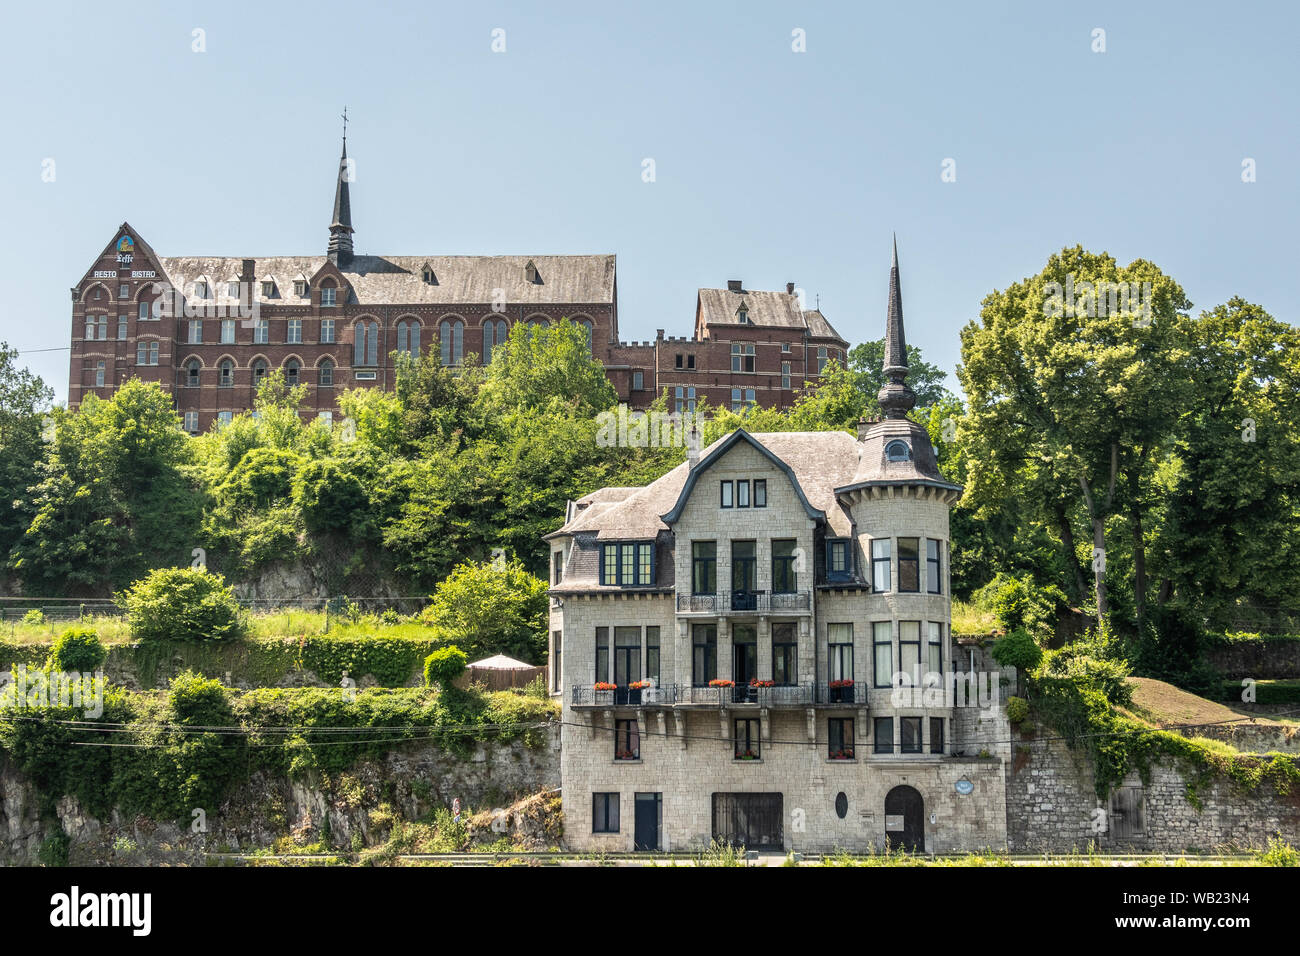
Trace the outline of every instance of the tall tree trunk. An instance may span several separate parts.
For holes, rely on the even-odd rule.
[[[1067,515],[1064,501],[1058,499],[1054,506],[1058,534],[1060,535],[1064,552],[1070,572],[1071,582],[1073,588],[1072,599],[1080,605],[1084,603],[1087,587],[1082,568],[1079,562],[1071,525]]]
[[[1111,508],[1118,472],[1118,444],[1112,442],[1109,480],[1105,500],[1097,501],[1085,475],[1080,474],[1078,479],[1093,528],[1094,551],[1093,556],[1094,585],[1099,626],[1108,617],[1109,608],[1105,578],[1106,557],[1105,552],[1105,519]]]
[[[1130,508],[1130,518],[1133,541],[1133,555],[1135,579],[1134,590],[1136,620],[1139,634],[1143,634],[1146,614],[1146,590],[1147,586],[1145,562],[1144,537],[1140,507],[1135,503]]]

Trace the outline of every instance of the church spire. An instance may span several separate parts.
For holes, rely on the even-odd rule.
[[[337,265],[345,265],[350,261],[353,255],[352,235],[354,231],[351,220],[349,183],[351,179],[351,171],[347,161],[346,146],[346,129],[347,117],[345,108],[343,116],[344,126],[342,153],[339,167],[332,218],[329,230],[328,258]]]
[[[896,238],[895,234],[890,275],[889,298],[882,371],[887,380],[877,397],[887,419],[902,419],[916,405],[916,394],[905,384],[908,370]]]

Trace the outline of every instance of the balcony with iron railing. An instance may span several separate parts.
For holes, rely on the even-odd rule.
[[[811,595],[809,591],[778,592],[734,590],[717,594],[698,594],[678,593],[676,603],[677,613],[707,615],[758,615],[793,613],[808,613],[811,609]]]
[[[719,681],[712,684],[657,684],[646,687],[622,687],[611,685],[578,685],[571,688],[570,705],[579,708],[699,706],[725,707],[752,705],[763,708],[822,706],[866,706],[869,689],[866,684],[843,683],[838,681],[794,684],[776,684],[770,681],[754,681],[740,686],[728,681]]]

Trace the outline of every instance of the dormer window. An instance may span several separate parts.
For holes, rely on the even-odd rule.
[[[306,297],[308,294],[308,282],[304,279],[299,279],[294,281],[294,291],[296,296],[301,297]]]
[[[437,283],[436,276],[431,266],[427,264],[422,268],[422,280],[424,283],[432,285]]]
[[[899,440],[895,440],[888,443],[885,450],[885,454],[887,461],[894,462],[905,462],[912,460],[911,450],[909,446],[905,441]]]
[[[852,573],[852,563],[849,539],[830,539],[826,542],[827,552],[827,581],[845,581],[850,580]]]
[[[527,282],[535,284],[540,284],[541,280],[537,267],[533,261],[529,260],[525,267],[525,277]]]
[[[602,545],[600,577],[600,584],[604,586],[646,586],[654,583],[653,542],[624,542]]]
[[[227,296],[233,298],[239,298],[240,294],[240,284],[238,280],[230,280],[227,284]]]
[[[746,302],[742,301],[736,312],[737,322],[742,325],[746,324],[750,324],[748,307]]]
[[[261,295],[265,298],[273,298],[275,295],[275,283],[273,279],[264,279],[261,284]]]
[[[337,289],[332,286],[322,286],[321,290],[321,307],[335,307],[337,300]]]
[[[208,298],[208,283],[205,281],[196,281],[194,289],[196,299],[204,299]]]

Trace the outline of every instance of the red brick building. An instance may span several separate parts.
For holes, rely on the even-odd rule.
[[[129,377],[159,382],[172,393],[187,430],[195,433],[252,407],[258,382],[273,368],[283,368],[289,383],[309,386],[303,416],[334,416],[340,391],[354,386],[392,388],[396,352],[429,352],[449,366],[486,359],[516,323],[552,323],[564,317],[587,327],[594,356],[602,362],[621,400],[642,409],[666,388],[672,405],[686,411],[705,396],[712,405],[786,407],[831,358],[844,362],[847,346],[818,310],[802,310],[792,284],[783,292],[750,291],[734,280],[724,289],[700,289],[693,337],[666,337],[660,329],[654,342],[621,343],[618,336],[615,256],[375,256],[354,254],[345,143],[325,256],[267,257],[159,257],[140,234],[125,222],[73,290],[69,405],[75,408],[88,393],[107,397]]]

